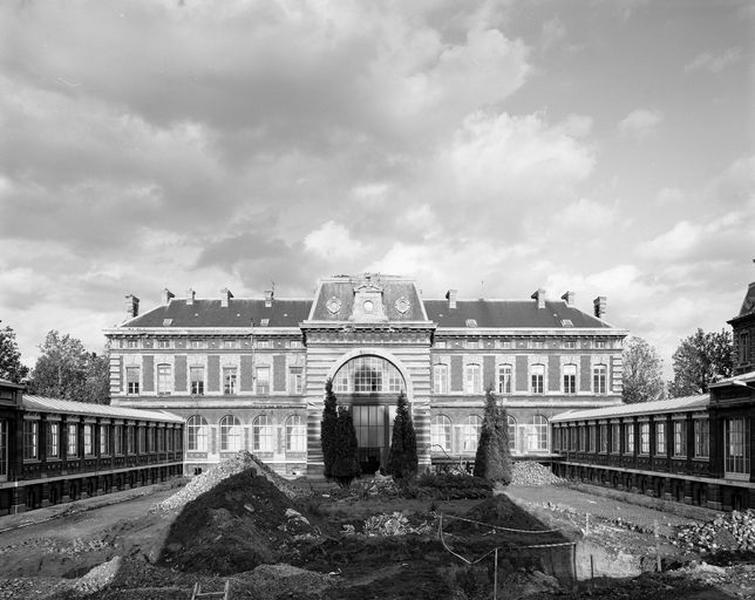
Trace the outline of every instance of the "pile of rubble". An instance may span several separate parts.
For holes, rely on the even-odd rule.
[[[102,589],[111,583],[117,574],[121,564],[121,556],[115,556],[110,560],[95,567],[76,581],[73,586],[74,590],[82,594],[92,594]]]
[[[564,480],[553,474],[549,468],[536,462],[524,461],[514,462],[512,469],[512,479],[509,485],[518,486],[536,487],[563,483]]]
[[[414,535],[425,535],[435,530],[435,525],[431,522],[424,521],[414,526],[410,522],[409,518],[401,512],[375,514],[370,517],[364,522],[363,533],[368,536],[375,537]]]
[[[300,496],[301,492],[287,482],[252,454],[246,451],[239,451],[231,457],[217,464],[206,472],[192,478],[187,485],[176,493],[156,505],[155,510],[167,511],[181,508],[204,493],[208,491],[227,478],[251,468],[255,469],[258,473],[272,483],[285,495],[290,499]]]
[[[709,554],[723,551],[746,552],[755,552],[755,510],[751,509],[742,512],[736,511],[719,517],[710,522],[682,527],[678,528],[672,542],[681,548],[704,554]]]

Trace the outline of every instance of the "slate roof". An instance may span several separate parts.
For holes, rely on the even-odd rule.
[[[546,301],[544,309],[538,309],[536,301],[500,300],[457,300],[455,309],[448,309],[448,300],[424,300],[428,318],[438,323],[440,328],[447,327],[466,327],[467,319],[474,319],[478,327],[487,328],[569,328],[565,320],[570,320],[573,328],[612,328],[609,324],[561,301]]]
[[[354,302],[355,298],[354,289],[360,282],[350,278],[341,278],[322,282],[316,305],[311,313],[311,321],[346,321],[350,319],[354,310]],[[409,321],[425,321],[426,319],[416,287],[413,281],[389,278],[391,279],[380,280],[380,289],[382,290],[383,306],[387,319],[394,322]],[[334,314],[327,309],[328,302],[334,298],[338,299],[341,303],[340,309]],[[401,300],[406,301],[406,310],[402,312],[398,310],[397,303]]]
[[[751,315],[755,315],[755,282],[749,283],[748,289],[743,300],[739,314],[728,322],[730,323],[738,319]]]
[[[158,410],[145,410],[62,400],[33,395],[22,395],[22,407],[29,411],[68,414],[80,414],[98,417],[167,422],[183,423],[184,419],[172,413]]]
[[[591,420],[647,414],[656,414],[704,409],[709,404],[710,398],[708,393],[700,395],[631,404],[623,404],[605,408],[568,411],[555,416],[551,419],[551,423],[579,420]]]
[[[228,307],[222,307],[220,299],[195,299],[192,305],[188,305],[185,299],[174,298],[166,305],[159,306],[122,324],[121,327],[142,327],[146,328],[165,327],[183,328],[200,327],[243,327],[260,326],[263,319],[269,319],[267,327],[295,327],[308,316],[312,302],[307,300],[274,299],[271,307],[266,307],[264,299],[241,299],[231,298]]]

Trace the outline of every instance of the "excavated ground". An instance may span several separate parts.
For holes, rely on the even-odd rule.
[[[82,512],[63,514],[51,521],[0,533],[0,600],[87,598],[129,600],[188,598],[194,582],[201,582],[205,590],[219,589],[230,579],[233,599],[346,599],[393,598],[473,600],[492,597],[492,553],[470,567],[457,556],[474,561],[495,547],[499,548],[499,598],[607,598],[652,600],[684,595],[688,600],[755,597],[755,566],[750,555],[729,553],[700,556],[672,543],[675,528],[704,521],[708,515],[676,515],[565,486],[513,487],[495,498],[447,501],[400,498],[382,482],[345,494],[322,484],[300,484],[298,493],[282,493],[268,474],[242,470],[186,496],[179,502],[169,490],[156,491],[153,496]],[[577,568],[584,580],[575,585],[564,576],[565,557],[559,549],[544,552],[521,549],[524,545],[551,544],[563,549],[572,540],[578,540]],[[492,526],[543,532],[531,534],[503,531]],[[20,520],[15,517],[0,522],[0,530]],[[44,519],[45,511],[35,511],[27,519]],[[444,514],[443,541],[439,538],[440,513]],[[483,522],[486,526],[455,520],[452,516]],[[659,552],[664,573],[655,572]],[[150,510],[160,500],[163,508]]]

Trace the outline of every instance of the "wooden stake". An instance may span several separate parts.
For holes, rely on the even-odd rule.
[[[497,581],[498,559],[498,548],[495,548],[494,557],[494,581],[493,600],[497,600]]]

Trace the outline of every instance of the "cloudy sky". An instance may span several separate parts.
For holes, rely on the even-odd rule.
[[[226,285],[238,296],[258,295],[274,281],[277,296],[311,295],[318,276],[376,270],[415,276],[426,297],[441,297],[448,288],[458,288],[460,297],[525,298],[542,285],[553,299],[573,288],[579,306],[589,311],[596,295],[608,296],[608,320],[656,344],[667,364],[677,343],[696,328],[719,329],[738,311],[747,283],[755,279],[755,62],[755,11],[748,0],[414,1],[370,2],[200,0],[55,2],[9,0],[0,4],[0,320],[16,330],[25,361],[32,366],[45,332],[53,327],[81,338],[95,352],[103,349],[101,329],[123,320],[125,293],[141,297],[143,310],[156,305],[165,286],[181,296],[189,286],[212,298]]]

